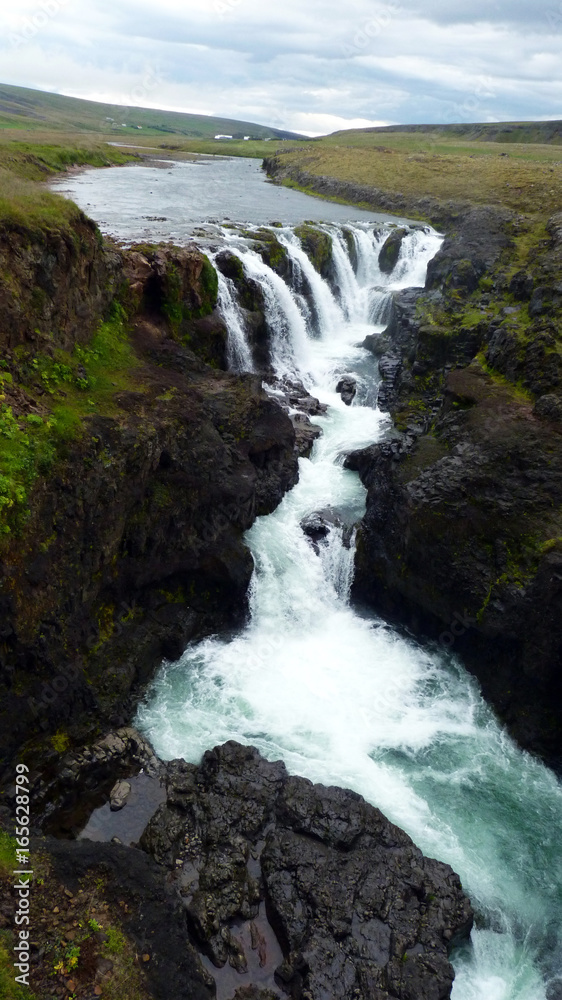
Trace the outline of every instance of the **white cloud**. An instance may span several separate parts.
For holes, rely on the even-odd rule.
[[[531,8],[525,0],[456,0],[349,0],[345,6],[338,0],[289,0],[266,8],[262,0],[160,0],[157,7],[147,0],[21,0],[0,10],[0,49],[4,82],[115,102],[216,114],[312,133],[332,131],[359,123],[447,121],[460,114],[460,120],[543,119],[561,116],[562,68],[559,56],[562,37],[562,13],[558,30],[549,22],[550,0],[541,0]],[[154,80],[149,88],[142,83],[148,73]],[[17,34],[22,44],[11,44]]]

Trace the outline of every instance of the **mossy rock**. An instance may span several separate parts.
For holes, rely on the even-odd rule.
[[[409,231],[406,228],[402,227],[394,230],[388,237],[384,243],[379,254],[378,262],[380,270],[385,274],[390,274],[394,269],[399,257],[403,240]]]
[[[332,239],[329,234],[307,223],[304,223],[293,230],[301,242],[302,248],[309,258],[318,272],[325,278],[328,274],[332,259]]]

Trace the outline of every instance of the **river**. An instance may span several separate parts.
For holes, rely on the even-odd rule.
[[[192,190],[189,178],[206,167],[131,167],[81,173],[70,180],[72,197],[119,238],[183,239],[193,224],[214,226],[218,239],[240,257],[246,274],[263,286],[276,373],[299,377],[310,391],[329,406],[326,416],[313,418],[324,430],[309,459],[300,459],[300,480],[273,514],[258,519],[246,537],[255,561],[248,623],[235,637],[215,637],[190,645],[177,663],[163,663],[135,720],[163,758],[182,757],[196,763],[206,749],[230,739],[255,745],[268,759],[284,759],[289,771],[321,782],[352,787],[407,831],[425,853],[450,863],[459,874],[478,914],[469,945],[453,953],[455,1000],[558,1000],[562,995],[562,785],[544,765],[515,746],[482,699],[477,684],[448,650],[409,640],[375,616],[353,607],[348,599],[354,564],[348,529],[364,511],[365,492],[356,474],[343,469],[342,456],[389,433],[389,418],[376,408],[377,365],[374,357],[358,345],[367,333],[380,331],[392,289],[423,285],[427,263],[439,248],[440,238],[432,229],[411,229],[391,277],[380,274],[377,259],[386,232],[378,217],[257,182],[248,196],[250,171],[236,161],[220,161],[220,197],[212,214],[203,205],[200,179]],[[293,288],[272,272],[236,230],[219,227],[225,216],[254,225],[276,219],[284,224],[277,232],[292,260]],[[320,220],[333,241],[333,280],[327,283],[313,270],[292,229],[303,218]],[[234,369],[253,366],[234,286],[221,277],[220,302],[230,330],[230,357]],[[337,522],[315,549],[302,530],[303,517],[328,509]],[[359,389],[352,406],[345,406],[334,387],[342,374],[355,376]],[[353,264],[341,222],[353,237]],[[147,203],[151,214],[168,218],[147,225]]]

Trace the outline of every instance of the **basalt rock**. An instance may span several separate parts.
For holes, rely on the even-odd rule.
[[[357,384],[356,379],[350,376],[343,376],[338,382],[336,386],[336,390],[340,395],[344,403],[349,406],[352,402],[357,392]]]
[[[379,253],[378,262],[380,270],[385,274],[391,274],[398,260],[403,240],[409,231],[402,227],[394,230],[386,239]]]
[[[299,238],[305,252],[318,272],[325,278],[330,278],[333,270],[332,257],[332,238],[329,234],[313,225],[306,223],[294,228],[294,232]]]
[[[381,338],[385,350],[379,362],[382,379],[378,403],[390,412],[402,436],[347,457],[346,466],[357,469],[368,489],[366,514],[358,534],[354,595],[419,634],[436,639],[459,655],[481,683],[483,692],[521,745],[537,752],[556,768],[562,767],[562,720],[558,708],[562,694],[562,520],[562,438],[560,434],[560,387],[562,380],[556,290],[562,264],[560,226],[555,217],[547,227],[551,239],[536,245],[526,267],[511,275],[511,238],[527,231],[528,223],[483,207],[458,216],[456,227],[428,267],[426,289],[394,293],[390,324]],[[540,300],[546,308],[530,308]],[[468,312],[462,305],[470,295]]]
[[[312,784],[306,779],[288,776],[284,764],[265,761],[255,749],[231,742],[206,753],[199,768],[178,760],[167,765],[167,800],[152,819],[140,842],[146,851],[171,871],[181,894],[193,942],[213,962],[208,967],[219,984],[240,981],[240,996],[252,996],[252,990],[271,990],[276,995],[317,1000],[353,997],[363,1000],[403,997],[412,1000],[449,997],[453,974],[447,955],[451,946],[468,935],[472,921],[471,908],[453,871],[447,865],[425,858],[408,837],[354,792]]]
[[[356,563],[355,594],[418,632],[438,638],[446,649],[454,647],[481,682],[483,691],[522,745],[541,753],[552,765],[560,766],[561,722],[556,708],[562,695],[562,555],[559,504],[562,493],[562,438],[556,426],[536,417],[531,406],[474,364],[447,375],[444,402],[430,432],[415,430],[406,448],[395,442],[383,443],[349,459],[368,487],[367,511],[359,533]]]
[[[388,1000],[447,1000],[454,975],[448,957],[450,949],[469,937],[473,913],[457,876],[448,865],[426,858],[408,836],[356,793],[289,776],[283,763],[266,761],[256,749],[230,742],[206,752],[199,767],[178,759],[164,765],[138,733],[129,728],[108,734],[96,743],[65,755],[60,771],[73,775],[74,803],[91,798],[91,781],[103,769],[105,810],[110,808],[112,781],[124,774],[132,785],[140,762],[157,771],[165,783],[164,801],[147,821],[138,846],[127,847],[112,840],[110,825],[126,812],[108,813],[100,838],[75,840],[35,837],[31,847],[48,867],[48,889],[38,886],[33,898],[36,946],[39,952],[33,959],[32,983],[42,983],[43,956],[60,924],[69,934],[80,919],[87,929],[94,914],[103,926],[84,944],[80,976],[87,977],[86,952],[91,956],[90,974],[111,972],[111,963],[102,963],[104,928],[114,925],[139,957],[148,995],[157,1000],[203,1000],[219,995],[246,1000],[278,1000],[284,998]],[[48,927],[38,918],[45,890],[57,905]],[[9,913],[13,911],[9,882],[0,882],[0,918],[6,895]]]
[[[295,433],[296,449],[299,457],[309,457],[314,443],[322,434],[322,428],[311,422],[310,416],[324,414],[327,410],[327,406],[319,402],[315,397],[311,396],[300,382],[284,378],[267,375],[266,389],[286,412],[292,422]]]
[[[96,225],[83,214],[78,212],[75,221],[57,228],[38,230],[21,225],[4,223],[0,232],[0,347],[12,349],[22,345],[33,345],[36,349],[45,344],[62,348],[87,343],[100,319],[108,308],[122,279],[120,254],[103,247]]]
[[[29,496],[29,513],[22,528],[3,537],[0,570],[0,722],[3,761],[33,734],[42,733],[46,757],[57,752],[49,737],[59,730],[59,740],[80,739],[104,723],[120,726],[129,720],[133,702],[163,656],[177,658],[188,640],[229,625],[242,616],[253,563],[242,536],[258,515],[271,512],[298,478],[294,425],[275,400],[264,394],[259,376],[220,372],[212,332],[202,325],[213,320],[217,277],[206,256],[195,248],[137,247],[130,251],[98,248],[100,264],[71,271],[77,284],[69,301],[82,289],[89,313],[84,322],[84,336],[100,322],[105,293],[94,287],[102,270],[120,290],[118,307],[128,317],[124,333],[133,353],[134,377],[107,385],[112,404],[101,414],[93,411],[77,418],[76,430],[65,439],[47,473],[38,475]],[[55,402],[68,396],[63,387],[47,395],[32,365],[8,350],[4,402],[17,421],[39,412],[44,420]],[[12,247],[14,283],[22,283],[20,328],[23,339],[43,313],[42,300],[27,312],[25,275],[19,273],[19,246]],[[70,350],[76,330],[70,310],[65,326],[55,291],[48,315],[59,323],[52,337]],[[42,236],[29,259],[42,252]]]

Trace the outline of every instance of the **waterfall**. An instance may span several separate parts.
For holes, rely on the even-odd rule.
[[[234,371],[253,371],[254,369],[251,350],[247,342],[244,317],[239,304],[235,285],[233,281],[224,275],[217,268],[218,284],[218,307],[225,321],[227,329],[227,359],[229,370]]]
[[[325,415],[313,418],[324,430],[309,459],[299,460],[299,481],[272,515],[259,518],[245,536],[255,562],[248,623],[235,636],[215,636],[189,645],[178,662],[164,664],[138,711],[137,722],[162,757],[199,761],[204,750],[230,739],[253,744],[269,759],[283,759],[290,771],[324,783],[352,787],[404,828],[427,854],[449,862],[459,874],[478,914],[470,946],[452,954],[455,969],[454,1000],[544,1000],[560,996],[562,977],[562,860],[558,842],[562,819],[562,789],[554,775],[537,760],[519,750],[499,726],[472,679],[449,652],[421,647],[376,617],[357,612],[348,601],[353,568],[353,528],[364,512],[365,492],[357,476],[343,468],[342,454],[380,440],[389,419],[368,403],[370,386],[377,384],[377,361],[359,345],[367,332],[380,332],[394,289],[423,285],[427,266],[441,239],[431,228],[412,228],[403,239],[398,261],[391,275],[381,274],[377,257],[389,230],[363,223],[345,227],[351,238],[335,223],[320,226],[332,236],[332,283],[317,275],[289,226],[277,231],[301,284],[292,288],[240,239],[229,238],[229,247],[262,290],[273,367],[278,374],[299,378],[329,408]],[[220,283],[220,307],[229,325],[233,363],[239,366],[247,343],[232,286]],[[335,389],[338,378],[351,372],[361,387],[351,406],[345,406]],[[319,326],[313,333],[301,293],[305,278]],[[304,529],[311,518],[323,519],[325,534],[314,541]]]
[[[320,336],[335,336],[344,323],[344,315],[333,294],[327,282],[322,278],[301,246],[300,242],[294,234],[287,236],[280,234],[280,242],[285,247],[293,265],[302,273],[311,291],[318,320]]]
[[[346,225],[347,239],[341,226],[327,224],[317,227],[329,235],[332,243],[332,283],[319,274],[291,227],[282,227],[276,231],[276,237],[285,250],[291,265],[292,279],[284,280],[248,245],[246,233],[244,238],[225,230],[224,235],[230,251],[240,259],[245,275],[260,286],[263,298],[266,324],[269,332],[271,362],[276,375],[301,379],[306,385],[333,380],[340,365],[342,340],[347,342],[350,361],[362,357],[352,350],[366,335],[384,327],[390,317],[393,290],[408,285],[423,285],[427,263],[439,248],[440,238],[433,230],[413,230],[404,238],[399,259],[392,275],[383,275],[378,266],[378,255],[387,233],[373,227]],[[229,365],[234,370],[253,370],[253,364],[234,282],[219,274],[219,307],[229,330],[228,349]],[[348,241],[353,239],[356,268],[351,260]],[[313,331],[320,342],[319,349],[312,351]]]

